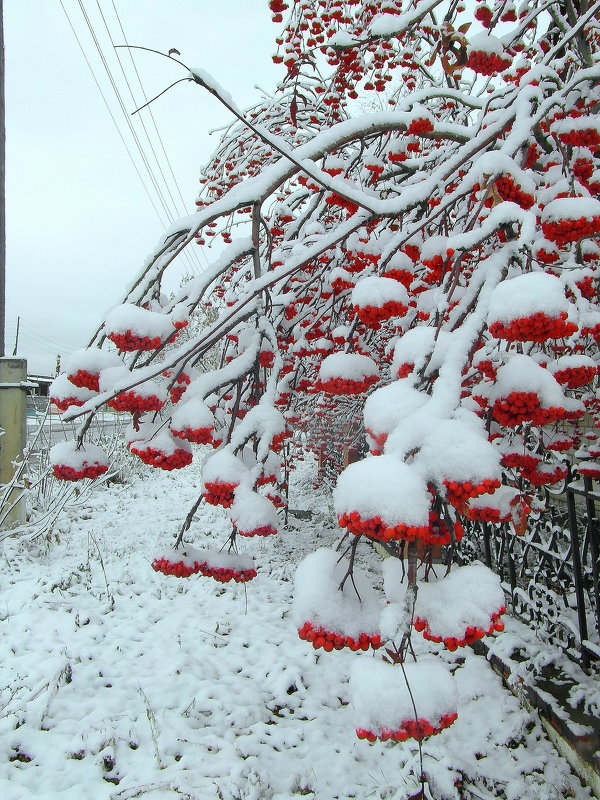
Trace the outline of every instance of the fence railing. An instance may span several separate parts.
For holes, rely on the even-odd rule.
[[[600,495],[591,480],[571,473],[561,496],[548,496],[547,510],[529,521],[528,530],[522,535],[517,535],[508,524],[497,525],[475,522],[469,524],[470,535],[460,544],[464,561],[478,558],[499,575],[512,613],[535,629],[540,639],[559,646],[573,659],[587,669],[592,661],[600,660],[600,529],[597,512]]]

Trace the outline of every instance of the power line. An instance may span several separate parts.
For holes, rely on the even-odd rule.
[[[29,323],[20,315],[20,338],[27,338],[34,342],[50,346],[54,348],[58,348],[72,351],[76,348],[71,344],[67,344],[52,337],[38,333],[38,329],[33,330],[29,327]],[[16,329],[16,321],[12,319],[8,321],[8,330]]]
[[[167,204],[139,139],[138,135],[126,109],[125,105],[109,64],[103,51],[91,21],[83,4],[83,0],[77,0],[77,1],[105,70],[122,113],[135,143],[136,147],[160,201],[168,220],[173,221]]]
[[[137,107],[138,103],[133,92],[132,88],[124,68],[119,51],[115,47],[115,43],[103,12],[100,5],[99,0],[95,1],[111,44],[115,52],[116,57],[134,106]],[[172,202],[176,214],[177,212],[177,205],[167,181],[143,118],[140,114],[139,121],[142,128],[166,189]]]
[[[82,0],[78,0],[79,6],[119,106],[133,139],[138,152],[158,199],[169,222],[174,222],[174,216],[160,186],[151,164],[125,106],[122,96],[99,38],[94,28],[92,21],[83,4]],[[64,12],[75,35],[87,63],[124,144],[124,139],[117,122],[100,87],[99,82],[77,34],[64,6],[60,0]],[[175,210],[175,214],[178,214],[175,201],[144,122],[140,120],[147,140]],[[133,102],[137,105],[132,88],[118,53],[115,49],[120,68]],[[114,41],[106,19],[99,4],[96,0],[109,39],[114,49]],[[183,254],[193,273],[198,272],[187,249]],[[153,201],[152,204],[161,223],[166,225]],[[148,195],[148,190],[136,166],[136,170]],[[135,164],[129,148],[125,145],[130,157]],[[196,252],[194,252],[198,266],[200,266]],[[122,30],[122,25],[119,17],[119,24]]]
[[[180,185],[174,171],[153,113],[152,107],[148,104],[147,109],[155,131],[172,178],[180,198],[184,211],[186,210],[186,202],[183,196]],[[129,43],[116,5],[115,0],[111,0],[113,9],[134,70],[145,103],[148,103],[148,98],[132,52],[129,47]],[[198,256],[197,250],[193,250],[194,256],[199,268],[201,265]],[[202,253],[208,266],[208,260],[203,250]]]
[[[42,339],[34,339],[28,332],[19,331],[19,341],[20,345],[24,345],[29,349],[44,351],[56,354],[57,352],[68,353],[74,352],[76,348],[71,345],[71,346],[58,345],[49,341],[45,341]],[[10,336],[11,340],[16,337]]]
[[[124,137],[115,118],[86,53],[62,0],[59,0],[59,2],[85,61],[88,67],[108,112],[112,120],[123,145],[128,155],[133,167],[139,178],[151,204],[160,222],[164,225],[164,222],[143,178]]]
[[[180,199],[183,213],[187,213],[187,206],[178,181],[174,171],[151,106],[147,105],[145,109],[149,115],[165,161]],[[140,89],[145,104],[148,104],[148,97],[146,92],[128,41],[119,13],[114,0],[112,0],[112,6]],[[180,213],[177,208],[177,203],[170,189],[168,181],[160,164],[159,159],[152,143],[141,114],[139,118],[147,137],[161,175],[174,206],[176,213]],[[132,99],[135,105],[139,106],[128,79],[118,50],[111,35],[99,4],[99,0],[95,0],[98,6],[120,65]],[[196,263],[198,268],[202,269],[198,256],[197,250],[193,249],[191,258],[189,250],[184,250],[183,253],[193,273],[197,273]],[[208,265],[208,260],[203,252],[204,258]]]

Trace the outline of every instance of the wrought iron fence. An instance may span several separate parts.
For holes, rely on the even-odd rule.
[[[547,511],[530,521],[527,531],[522,535],[517,535],[509,524],[494,525],[477,522],[470,523],[470,532],[461,545],[461,559],[466,561],[478,558],[499,575],[512,613],[535,629],[540,639],[559,646],[586,669],[592,660],[600,661],[600,529],[596,505],[600,500],[600,492],[595,489],[591,479],[571,472],[561,496],[548,496]]]

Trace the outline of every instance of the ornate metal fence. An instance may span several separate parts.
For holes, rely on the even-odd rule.
[[[562,496],[548,496],[548,510],[536,519],[531,519],[526,533],[519,537],[508,524],[471,523],[470,535],[463,540],[462,556],[466,561],[477,557],[500,575],[512,613],[534,628],[541,639],[562,647],[569,656],[587,668],[592,660],[600,660],[600,528],[596,510],[600,497],[591,480],[571,474]]]

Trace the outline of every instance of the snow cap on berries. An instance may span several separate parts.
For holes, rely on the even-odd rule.
[[[497,285],[491,296],[488,315],[488,325],[496,321],[507,323],[521,317],[531,317],[534,313],[542,312],[551,317],[559,317],[561,313],[569,313],[572,308],[565,295],[565,288],[560,279],[553,275],[543,272],[530,272],[503,281]]]
[[[456,715],[457,702],[455,684],[448,667],[442,663],[423,659],[416,663],[408,662],[404,664],[404,672],[398,666],[378,660],[357,658],[352,667],[350,682],[350,691],[356,729],[373,732],[378,739],[386,732],[402,731],[407,721],[415,721],[415,706],[417,719],[429,722],[435,728],[446,715]]]
[[[98,477],[108,471],[108,459],[103,449],[96,445],[88,443],[79,445],[74,441],[56,443],[49,451],[49,461],[52,466],[55,477],[65,480],[74,481],[87,477],[92,478]]]
[[[413,467],[406,464],[393,455],[372,456],[350,465],[339,476],[333,497],[335,510],[338,515],[355,511],[365,520],[380,516],[390,527],[401,523],[408,526],[420,527],[428,524],[428,518],[430,499],[425,481]]]
[[[306,621],[312,622],[314,627],[320,627],[337,634],[357,638],[363,632],[371,634],[377,632],[379,628],[380,601],[370,581],[362,570],[356,564],[353,569],[352,579],[348,578],[341,592],[339,587],[348,567],[348,561],[331,549],[321,548],[303,559],[296,570],[293,612],[293,621],[299,629]]]
[[[60,410],[64,411],[70,406],[81,406],[90,399],[97,395],[95,392],[87,388],[74,385],[69,379],[66,373],[61,373],[51,383],[49,389],[49,396],[51,400]]]
[[[229,511],[231,521],[242,535],[267,535],[277,533],[278,521],[276,510],[272,503],[265,497],[252,490],[247,486],[243,485],[236,489],[233,503]]]
[[[431,421],[429,432],[425,437],[414,461],[415,466],[428,481],[434,481],[439,485],[446,481],[469,482],[477,484],[486,479],[497,481],[499,486],[501,478],[500,456],[496,449],[488,440],[482,425],[478,428],[456,418],[438,421]]]

